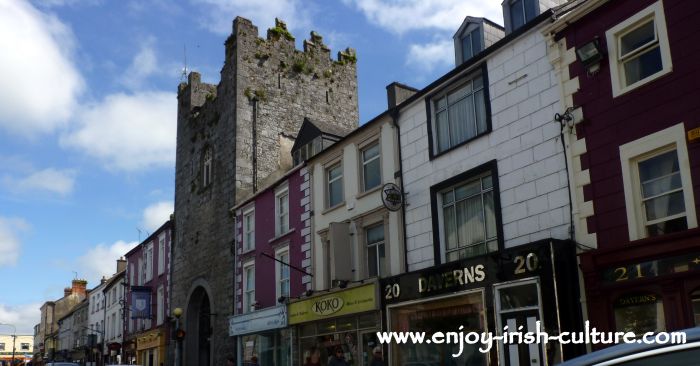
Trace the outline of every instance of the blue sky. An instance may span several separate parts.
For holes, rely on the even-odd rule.
[[[43,301],[57,299],[75,276],[88,279],[91,288],[101,276],[114,273],[117,258],[165,221],[172,210],[175,154],[176,92],[184,64],[185,46],[188,69],[199,71],[207,82],[218,83],[224,56],[224,44],[236,15],[251,19],[263,35],[279,16],[297,38],[297,48],[312,29],[320,33],[334,54],[348,46],[357,49],[360,117],[361,124],[386,109],[385,86],[394,80],[420,88],[455,66],[451,38],[465,16],[485,16],[501,24],[500,0],[176,0],[0,0],[0,323],[15,323],[20,333],[31,333]]]

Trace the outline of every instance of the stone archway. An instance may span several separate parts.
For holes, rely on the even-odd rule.
[[[211,351],[211,337],[212,333],[211,316],[211,307],[210,298],[206,290],[202,286],[198,286],[191,294],[187,305],[186,320],[186,334],[184,348],[184,365],[191,365],[208,366],[212,364]]]

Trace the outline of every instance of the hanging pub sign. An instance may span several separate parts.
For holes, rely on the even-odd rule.
[[[398,211],[402,207],[403,201],[403,196],[401,191],[397,185],[393,183],[386,183],[382,188],[382,201],[384,205],[388,210],[393,211]]]
[[[131,319],[151,319],[151,287],[133,286],[131,288]]]

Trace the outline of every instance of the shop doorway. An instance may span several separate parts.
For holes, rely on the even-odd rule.
[[[534,279],[495,286],[498,333],[503,336],[505,326],[509,332],[536,332],[536,322],[542,319],[539,283]],[[515,366],[542,366],[548,364],[544,353],[542,344],[530,344],[518,343],[516,338],[516,342],[501,343],[499,349],[499,356],[501,364]],[[544,325],[540,324],[543,331]]]

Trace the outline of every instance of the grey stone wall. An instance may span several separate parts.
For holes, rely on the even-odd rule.
[[[301,51],[295,49],[293,36],[288,32],[284,23],[277,21],[276,27],[268,30],[266,38],[260,38],[256,27],[247,19],[237,17],[233,23],[233,31],[225,43],[225,62],[218,85],[202,83],[199,74],[193,72],[178,88],[178,114],[175,185],[175,240],[173,245],[171,305],[186,310],[182,317],[187,333],[185,341],[185,364],[192,359],[187,343],[195,342],[196,329],[186,311],[194,288],[201,287],[207,291],[211,308],[212,333],[211,342],[212,364],[224,364],[226,357],[234,354],[235,343],[228,335],[228,318],[234,309],[233,266],[234,221],[229,209],[239,201],[290,167],[289,140],[295,137],[304,117],[336,124],[340,130],[350,131],[358,127],[356,61],[355,50],[349,49],[338,53],[338,60],[333,60],[321,37],[313,32]],[[203,183],[203,155],[209,148],[213,158],[212,182],[205,187]]]

